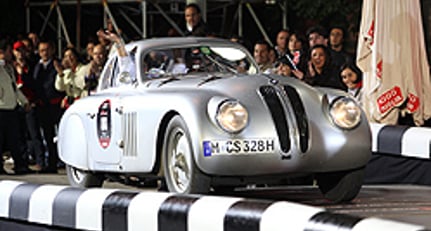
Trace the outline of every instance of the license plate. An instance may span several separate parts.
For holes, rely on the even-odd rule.
[[[219,140],[203,141],[204,156],[220,155],[223,154],[228,155],[233,154],[231,155],[238,154],[257,154],[264,153],[273,152],[275,148],[275,143],[274,139],[261,138],[263,139],[245,139],[223,140]]]

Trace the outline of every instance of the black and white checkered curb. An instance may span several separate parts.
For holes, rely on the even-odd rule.
[[[123,191],[110,189],[81,189],[65,186],[43,185],[37,185],[14,181],[0,181],[0,222],[11,220],[42,224],[51,226],[85,230],[126,231],[240,231],[292,231],[299,230],[314,231],[337,230],[353,230],[357,231],[384,230],[411,231],[426,230],[421,226],[374,218],[361,218],[345,215],[331,213],[323,209],[284,201],[279,202],[227,197],[187,195],[172,194],[168,193]]]
[[[426,159],[431,159],[431,128],[419,127],[415,127],[392,125],[388,125],[372,123],[370,125],[372,133],[373,140],[372,145],[372,151],[375,153],[379,153],[390,154],[399,156],[412,157]]]

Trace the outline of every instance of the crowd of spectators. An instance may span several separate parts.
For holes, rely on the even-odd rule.
[[[54,173],[58,171],[59,162],[57,150],[54,140],[60,119],[64,111],[75,101],[92,94],[96,88],[102,69],[112,45],[116,44],[120,56],[128,56],[120,36],[113,32],[111,27],[111,31],[102,30],[97,33],[99,41],[89,41],[84,52],[78,52],[73,46],[69,46],[61,53],[62,60],[57,59],[55,55],[57,51],[52,40],[41,39],[34,33],[30,33],[17,39],[12,40],[0,36],[0,154],[6,151],[10,151],[10,155],[14,163],[14,172],[8,174],[26,174],[35,172],[48,173]],[[343,27],[333,26],[327,31],[322,27],[316,26],[308,29],[305,35],[297,31],[286,29],[281,29],[274,40],[276,45],[272,48],[269,41],[261,40],[254,43],[252,53],[262,73],[273,73],[282,75],[288,78],[297,78],[313,86],[321,86],[330,87],[347,91],[359,99],[361,86],[362,74],[352,61],[353,59],[343,48],[345,32]],[[201,18],[201,12],[198,5],[192,3],[185,7],[185,27],[183,33],[170,33],[170,36],[182,34],[186,36],[216,36]],[[232,35],[231,41],[244,43],[243,39]],[[4,169],[0,167],[0,174],[6,174]],[[0,165],[5,161],[0,157]]]
[[[55,141],[56,133],[60,119],[63,113],[74,101],[91,94],[95,89],[104,64],[106,59],[108,46],[103,42],[95,43],[86,50],[88,54],[84,55],[77,51],[74,47],[70,46],[63,51],[61,61],[55,57],[56,49],[52,40],[41,39],[34,33],[30,33],[26,36],[13,40],[7,37],[0,37],[0,153],[9,152],[9,158],[14,165],[13,172],[6,172],[4,168],[0,168],[0,174],[57,173],[62,164],[59,160]],[[4,158],[0,158],[1,163],[3,167]]]

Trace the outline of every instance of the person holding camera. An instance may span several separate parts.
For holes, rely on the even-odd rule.
[[[313,86],[326,87],[338,89],[345,90],[345,87],[340,80],[338,71],[334,67],[331,63],[330,54],[328,49],[325,45],[319,44],[314,46],[310,49],[309,56],[310,57],[307,63],[307,67],[305,72],[298,69],[292,70],[292,73],[298,78],[303,80],[307,83]]]

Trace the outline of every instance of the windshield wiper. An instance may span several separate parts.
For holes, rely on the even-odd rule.
[[[207,58],[221,68],[221,69],[226,70],[233,73],[237,74],[238,72],[238,71],[224,63],[222,63],[209,55],[205,55]]]
[[[210,77],[205,79],[197,85],[200,86],[204,84],[214,80],[220,79],[223,78],[215,75],[211,75]]]
[[[175,76],[170,76],[170,77],[160,82],[158,86],[159,87],[168,83],[171,82],[181,80]]]

